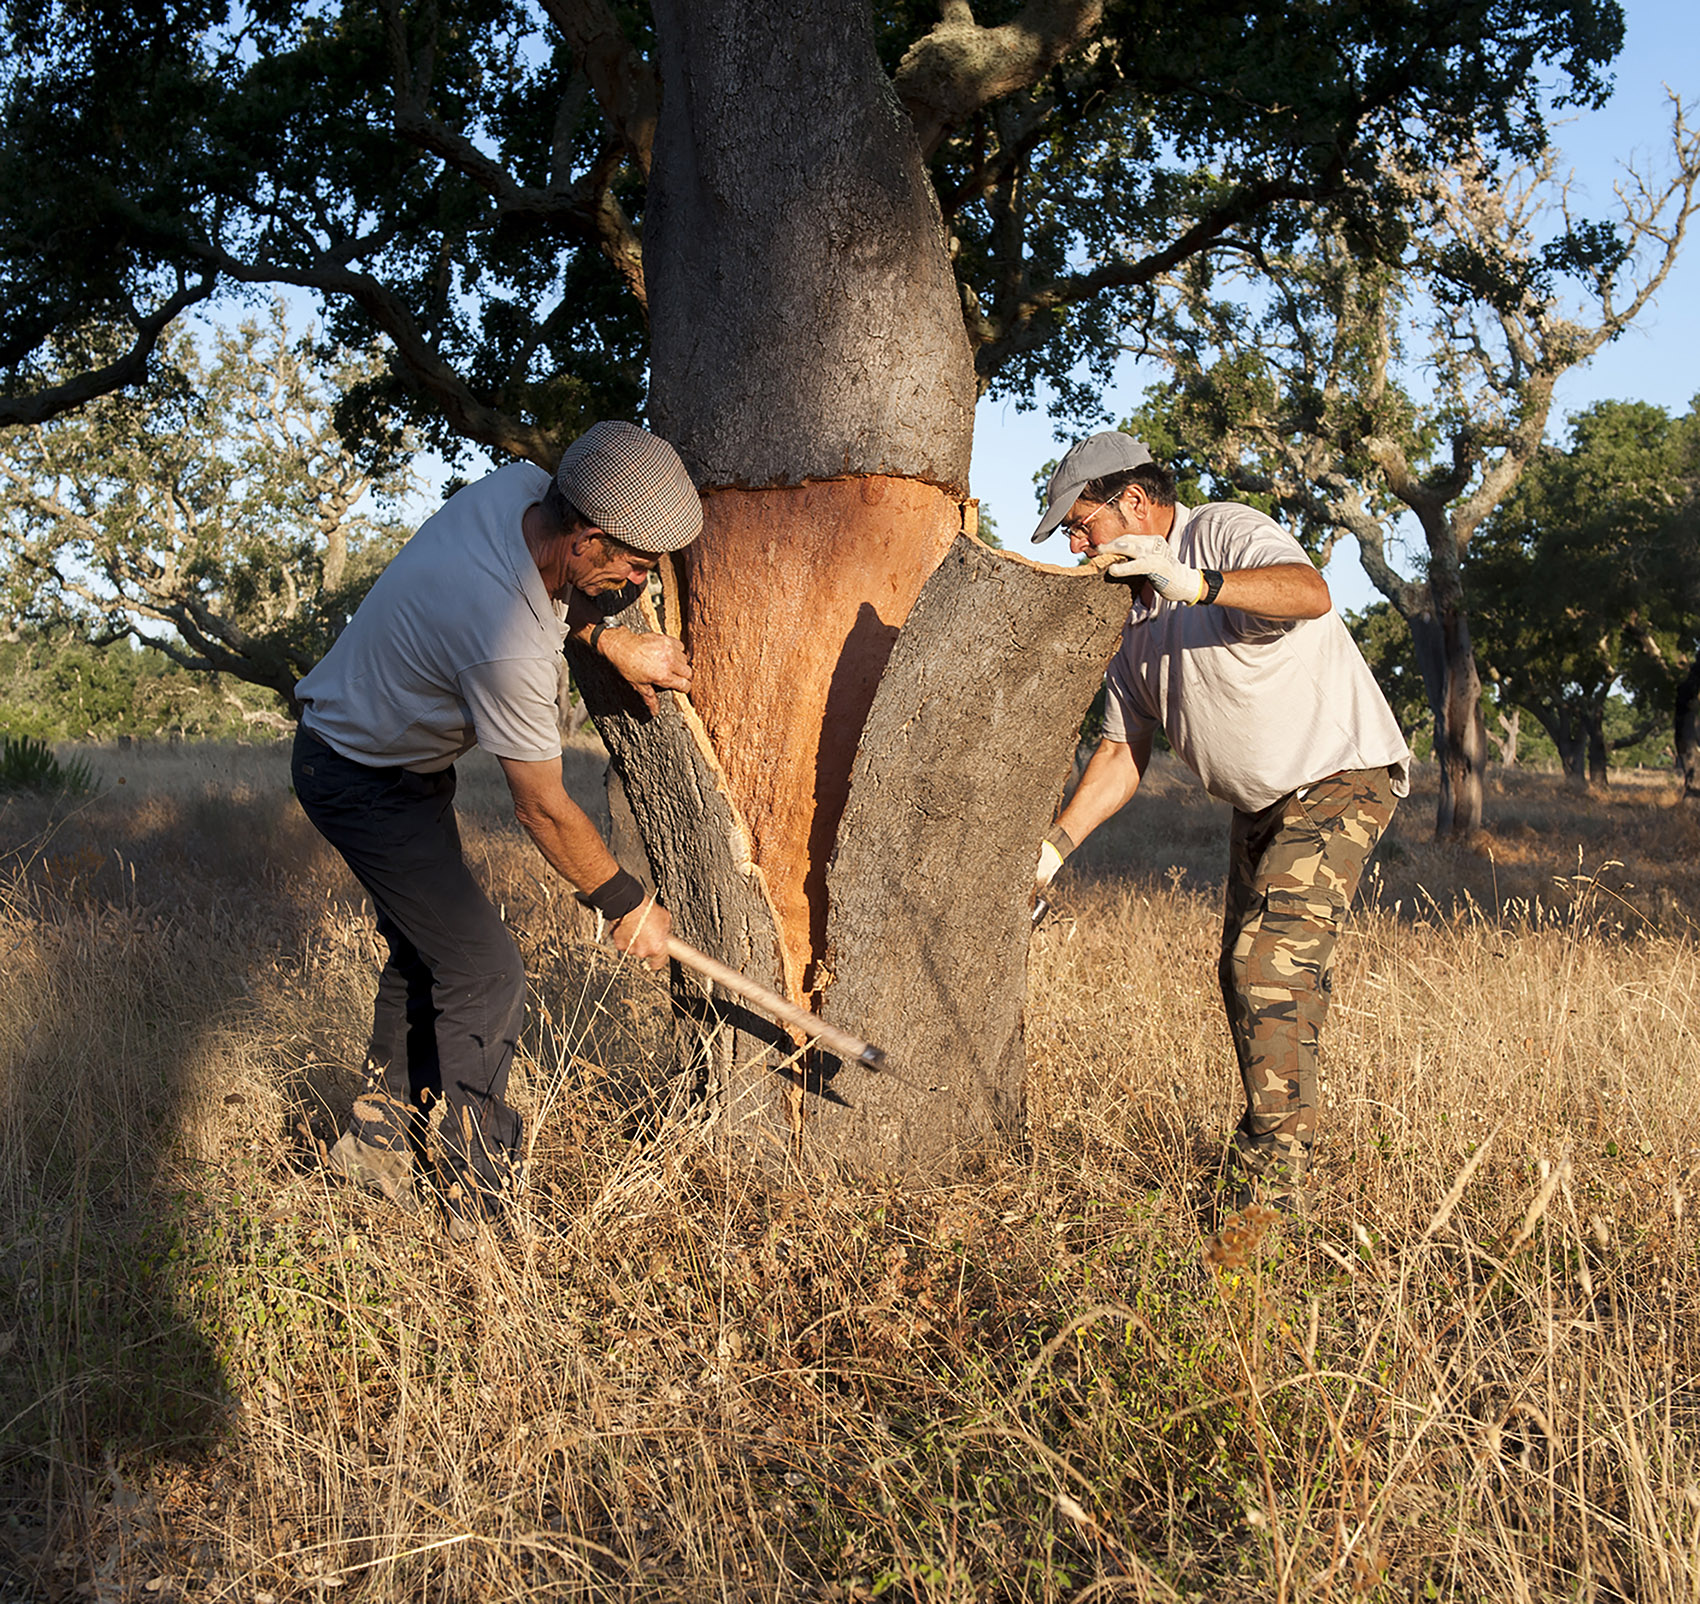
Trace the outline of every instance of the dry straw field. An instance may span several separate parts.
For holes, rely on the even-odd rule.
[[[89,799],[0,803],[0,1599],[300,1601],[1336,1599],[1675,1600],[1700,1598],[1700,1331],[1694,1204],[1700,1076],[1700,831],[1662,778],[1626,776],[1604,800],[1569,796],[1555,777],[1512,775],[1490,799],[1491,834],[1458,850],[1430,843],[1431,790],[1396,823],[1340,963],[1326,1065],[1326,1187],[1311,1220],[1202,1237],[1195,1207],[1236,1107],[1211,972],[1222,853],[1220,813],[1169,768],[1072,868],[1034,954],[1030,1105],[1025,1140],[936,1191],[753,1175],[724,1165],[667,1083],[659,983],[613,965],[508,821],[489,769],[466,777],[467,840],[529,953],[535,1007],[517,1079],[535,1141],[520,1231],[475,1253],[450,1248],[432,1218],[326,1183],[294,1132],[304,1119],[326,1133],[356,1085],[376,955],[373,922],[290,801],[283,749],[92,751],[102,790]],[[599,758],[572,754],[575,788],[594,790]]]

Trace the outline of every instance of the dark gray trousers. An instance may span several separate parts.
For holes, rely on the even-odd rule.
[[[455,1177],[500,1192],[520,1159],[521,1118],[503,1099],[526,1005],[523,965],[516,943],[464,862],[454,807],[454,769],[426,775],[353,763],[302,727],[295,740],[291,770],[296,793],[310,821],[341,854],[371,899],[389,954],[379,980],[369,1055],[383,1085],[356,1102],[353,1130],[360,1139],[390,1150],[424,1152],[431,1107],[440,1100],[446,1105],[441,1134],[444,1160]]]

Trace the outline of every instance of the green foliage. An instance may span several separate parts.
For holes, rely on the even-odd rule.
[[[37,426],[0,431],[0,546],[8,562],[3,598],[16,618],[107,644],[130,637],[149,642],[186,668],[227,673],[289,700],[295,682],[327,649],[402,536],[399,527],[367,510],[374,499],[391,502],[411,485],[411,438],[390,421],[380,442],[370,438],[379,420],[368,416],[365,458],[359,461],[334,428],[332,413],[378,369],[376,357],[315,350],[308,340],[291,338],[279,304],[267,319],[214,334],[210,361],[186,330],[171,334],[146,386]]]
[[[1612,746],[1631,746],[1653,726],[1667,733],[1676,685],[1700,642],[1700,416],[1672,419],[1662,408],[1636,402],[1603,402],[1572,418],[1566,447],[1544,447],[1516,490],[1478,535],[1466,567],[1481,656],[1511,698],[1541,720],[1574,777],[1600,767]],[[1617,691],[1621,684],[1632,689],[1639,717],[1632,721]]]
[[[256,732],[279,733],[285,725],[271,693],[225,676],[184,669],[156,650],[123,643],[103,648],[78,637],[30,632],[15,641],[0,642],[0,729],[48,742],[176,735],[215,738],[251,736]]]
[[[0,735],[0,793],[12,791],[33,791],[46,793],[81,794],[93,789],[93,776],[86,758],[74,758],[62,764],[46,743],[32,736]]]
[[[396,412],[452,456],[467,437],[538,453],[600,416],[639,412],[647,389],[638,260],[650,154],[641,113],[610,114],[603,72],[614,65],[634,102],[656,90],[657,52],[648,8],[620,7],[615,37],[569,43],[538,11],[490,0],[398,5],[383,14],[349,0],[282,0],[238,13],[198,0],[160,0],[128,10],[53,0],[10,0],[11,56],[0,128],[0,371],[33,390],[61,357],[86,376],[151,338],[148,314],[264,282],[297,284],[323,296],[330,337],[360,348],[379,327],[396,343],[397,367],[363,377],[341,412],[347,424]],[[1148,317],[1159,277],[1188,255],[1278,248],[1303,204],[1333,207],[1360,255],[1390,257],[1421,224],[1417,175],[1471,144],[1523,155],[1544,143],[1543,82],[1554,104],[1598,104],[1623,33],[1618,0],[1416,0],[1402,6],[1260,4],[1209,11],[1113,3],[1043,78],[985,105],[964,89],[926,100],[938,77],[966,79],[936,7],[901,4],[873,11],[874,39],[900,96],[916,104],[956,104],[927,145],[984,382],[1022,397],[1047,378],[1070,410],[1087,414],[1128,330]],[[122,330],[117,350],[74,352],[70,331],[103,324]],[[1008,21],[1014,6],[981,6],[978,23]],[[797,47],[776,36],[753,42],[757,51]]]

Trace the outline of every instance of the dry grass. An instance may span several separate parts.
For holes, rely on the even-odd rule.
[[[1254,1221],[1209,1244],[1194,1211],[1236,1108],[1213,977],[1222,820],[1170,770],[1083,858],[1035,946],[1029,1141],[957,1186],[919,1193],[762,1180],[721,1165],[690,1121],[670,1118],[659,991],[586,947],[582,916],[539,876],[487,770],[464,786],[469,840],[529,951],[536,1017],[516,1077],[536,1134],[524,1231],[476,1256],[449,1250],[431,1220],[325,1184],[290,1136],[297,1121],[341,1112],[364,1046],[375,936],[343,873],[293,809],[281,750],[95,753],[106,789],[86,803],[0,802],[0,1539],[14,1574],[0,1598],[243,1600],[815,1599],[1700,1599],[1693,1143],[1700,1016],[1694,823],[1651,783],[1586,802],[1524,775],[1491,801],[1491,840],[1452,850],[1423,839],[1433,793],[1406,808],[1340,964],[1327,1056],[1327,1193],[1308,1227]]]

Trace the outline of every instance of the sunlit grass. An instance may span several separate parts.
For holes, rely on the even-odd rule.
[[[1405,812],[1341,955],[1326,1051],[1323,1191],[1305,1228],[1255,1218],[1211,1241],[1198,1212],[1238,1098],[1213,978],[1222,820],[1169,773],[1065,879],[1033,953],[1028,1139],[955,1185],[920,1192],[746,1174],[719,1159],[672,1092],[663,987],[613,965],[508,821],[499,778],[475,767],[463,789],[469,846],[528,950],[535,1006],[516,1081],[534,1143],[519,1232],[476,1255],[449,1249],[434,1220],[325,1183],[296,1130],[332,1131],[357,1080],[375,967],[376,931],[341,869],[294,810],[280,749],[94,752],[95,797],[0,803],[0,1358],[0,1544],[41,1596],[340,1599],[1691,1599],[1700,1596],[1693,1215],[1700,989],[1691,820],[1652,784],[1578,801],[1555,780],[1514,776],[1474,849],[1427,842],[1422,798]],[[573,769],[581,790],[600,772],[589,751]]]

